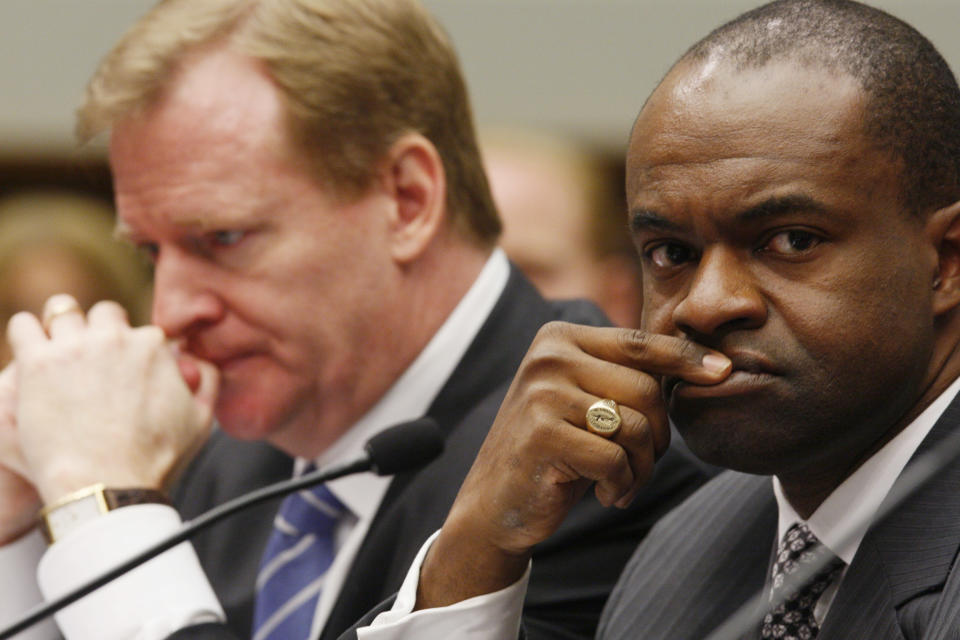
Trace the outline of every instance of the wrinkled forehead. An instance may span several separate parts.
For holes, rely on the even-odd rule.
[[[862,131],[865,96],[856,80],[845,74],[803,65],[792,60],[776,60],[759,67],[742,69],[715,57],[702,61],[683,61],[677,64],[653,92],[634,123],[627,154],[628,190],[646,167],[667,165],[682,160],[707,163],[732,157],[789,156],[800,158],[835,151],[839,142],[853,146],[865,143]]]

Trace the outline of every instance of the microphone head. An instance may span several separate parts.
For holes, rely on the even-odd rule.
[[[444,438],[435,420],[429,417],[424,417],[419,419],[393,426],[372,437],[365,445],[374,472],[379,475],[390,475],[418,468],[425,465],[440,455],[444,447]]]

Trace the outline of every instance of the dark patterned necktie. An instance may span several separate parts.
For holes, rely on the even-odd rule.
[[[761,633],[762,640],[813,640],[819,632],[819,626],[814,617],[814,609],[820,597],[833,581],[837,579],[844,567],[844,563],[823,546],[804,523],[796,523],[789,528],[780,543],[776,560],[772,569],[772,581],[771,600],[783,592],[785,579],[804,565],[821,560],[825,554],[833,559],[799,591],[788,594],[784,601],[764,617]]]
[[[337,522],[346,510],[344,506],[324,485],[291,495],[284,500],[274,522],[274,530],[267,544],[258,575],[253,630],[253,640],[307,640],[309,634],[326,573],[335,558],[334,533]]]

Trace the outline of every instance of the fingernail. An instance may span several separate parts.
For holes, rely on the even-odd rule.
[[[598,484],[595,489],[595,495],[598,501],[602,506],[606,507],[610,507],[614,501],[614,497],[610,495],[609,491],[608,491]]]
[[[629,507],[635,497],[633,493],[631,492],[622,497],[614,503],[614,506],[621,509],[625,509]]]
[[[722,356],[711,354],[706,354],[702,360],[702,366],[709,371],[715,373],[724,373],[731,365],[730,360]]]

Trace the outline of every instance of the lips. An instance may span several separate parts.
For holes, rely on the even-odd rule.
[[[188,352],[200,359],[204,360],[212,364],[222,371],[234,364],[246,359],[254,354],[253,350],[239,347],[231,348],[218,347],[214,348],[208,345],[192,343],[188,345]]]
[[[675,376],[664,379],[664,390],[667,398],[681,397],[686,398],[715,398],[743,395],[756,392],[772,382],[783,373],[765,357],[755,352],[743,351],[723,352],[731,361],[733,365],[730,375],[722,381],[713,385],[696,384]]]
[[[220,371],[223,374],[238,365],[246,361],[250,356],[250,354],[240,354],[221,358],[219,358],[211,361]]]

